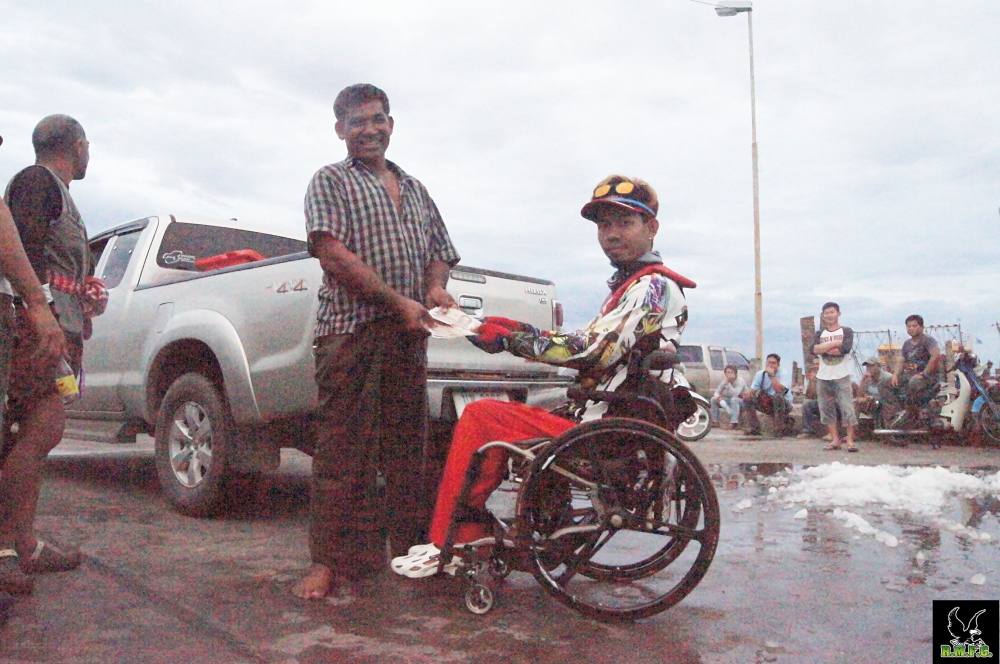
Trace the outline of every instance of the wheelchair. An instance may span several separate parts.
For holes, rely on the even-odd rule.
[[[677,406],[685,394],[654,387],[652,371],[670,369],[676,357],[660,350],[643,356],[633,350],[626,382],[635,388],[610,392],[571,388],[568,394],[574,400],[608,401],[609,414],[602,419],[584,422],[552,439],[534,439],[516,442],[494,441],[481,446],[472,459],[438,565],[438,573],[448,566],[465,582],[465,607],[474,614],[486,614],[492,609],[504,578],[514,569],[528,572],[556,599],[580,613],[601,620],[635,620],[655,615],[678,603],[694,589],[707,572],[719,540],[720,510],[709,474],[692,452],[671,432],[691,413]],[[476,515],[465,504],[486,452],[499,447],[509,452],[509,479],[517,488],[513,517],[500,518],[488,510]],[[490,523],[493,535],[457,545],[453,539],[459,523],[470,520]]]

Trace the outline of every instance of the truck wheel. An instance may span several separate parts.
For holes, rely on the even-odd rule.
[[[200,373],[186,373],[177,378],[166,392],[158,413],[155,432],[155,462],[159,481],[166,497],[179,512],[192,516],[208,516],[218,511],[224,504],[226,478],[232,446],[233,425],[225,403],[214,384]]]

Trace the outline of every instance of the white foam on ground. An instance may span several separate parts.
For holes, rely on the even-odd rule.
[[[776,481],[779,490],[776,499],[790,505],[801,505],[809,507],[849,507],[876,506],[931,517],[939,515],[951,496],[1000,495],[1000,472],[982,477],[940,467],[860,466],[834,463],[789,472],[787,485]]]
[[[789,472],[766,480],[771,486],[766,501],[784,503],[787,507],[804,506],[792,518],[801,519],[808,517],[808,508],[832,509],[832,516],[861,535],[870,536],[887,547],[894,548],[899,544],[898,536],[872,526],[865,518],[847,508],[878,508],[908,513],[931,520],[939,528],[971,541],[988,542],[991,536],[974,528],[940,517],[948,500],[956,496],[1000,496],[1000,473],[979,477],[953,469],[939,467],[857,466],[834,463]],[[740,503],[737,512],[749,507]]]

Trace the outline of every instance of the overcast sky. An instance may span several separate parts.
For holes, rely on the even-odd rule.
[[[332,98],[348,83],[373,82],[388,92],[396,125],[388,156],[425,183],[436,200],[465,263],[555,280],[571,326],[580,326],[598,309],[611,270],[596,243],[596,229],[578,216],[594,185],[609,172],[643,177],[659,191],[661,229],[657,242],[667,264],[700,284],[690,295],[687,340],[723,343],[753,354],[753,269],[748,48],[746,15],[721,19],[708,7],[683,0],[622,3],[570,2],[371,2],[364,3],[50,2],[2,2],[0,101],[0,179],[31,162],[30,131],[42,116],[60,111],[77,117],[89,135],[92,159],[88,177],[71,188],[92,233],[129,220],[162,212],[227,219],[303,237],[302,196],[312,172],[346,153],[333,131]],[[1000,280],[1000,5],[994,0],[941,2],[758,0],[754,10],[765,336],[765,349],[801,361],[797,323],[829,298],[841,302],[844,323],[858,330],[903,329],[903,317],[917,311],[931,323],[961,323],[984,355],[1000,361]]]

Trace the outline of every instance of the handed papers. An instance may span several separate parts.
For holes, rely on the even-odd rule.
[[[474,336],[482,322],[466,314],[456,307],[445,310],[439,307],[428,310],[430,315],[436,323],[428,328],[433,338],[456,338]]]

